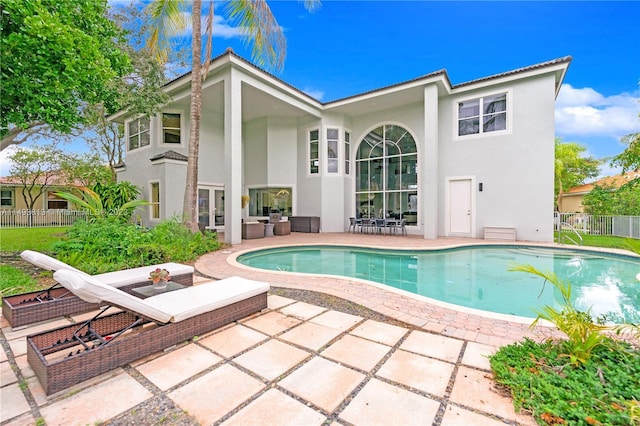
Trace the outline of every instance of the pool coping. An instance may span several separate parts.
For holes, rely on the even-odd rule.
[[[293,233],[288,236],[245,241],[222,250],[202,256],[196,263],[196,269],[205,275],[217,278],[237,275],[269,282],[272,286],[317,291],[344,298],[396,319],[433,332],[477,342],[501,346],[527,337],[539,340],[545,338],[562,336],[551,323],[541,321],[534,330],[529,327],[534,319],[490,312],[454,305],[363,279],[331,275],[322,275],[277,271],[269,271],[248,267],[237,262],[238,256],[255,250],[284,247],[329,245],[379,249],[410,250],[437,250],[475,246],[528,246],[572,250],[582,250],[633,257],[640,257],[625,250],[567,246],[556,244],[525,241],[513,242],[491,241],[463,238],[441,238],[437,240],[427,240],[409,237],[356,235],[337,233],[314,234],[310,237],[304,234]]]

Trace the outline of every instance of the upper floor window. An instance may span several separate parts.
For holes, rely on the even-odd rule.
[[[181,118],[180,114],[174,113],[162,113],[162,126],[163,144],[181,144]]]
[[[327,173],[338,173],[338,169],[339,161],[338,157],[339,135],[339,129],[335,128],[328,128],[326,134],[327,132]]]
[[[319,174],[319,130],[310,130],[309,133],[309,174]]]
[[[128,123],[128,146],[129,150],[133,150],[142,147],[150,145],[150,121],[149,117],[140,117],[140,118],[133,120]]]
[[[0,207],[9,208],[15,207],[14,206],[14,191],[10,189],[2,189],[4,190],[0,190]]]
[[[458,103],[458,136],[462,136],[474,134],[479,134],[503,130],[507,129],[507,93],[501,93],[493,95],[463,101]]]
[[[350,133],[346,131],[345,131],[344,135],[345,165],[345,175],[349,175],[350,173]]]

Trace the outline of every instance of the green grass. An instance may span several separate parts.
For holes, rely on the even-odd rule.
[[[38,290],[40,287],[37,281],[26,273],[16,267],[8,265],[0,265],[0,294],[5,295],[24,293]]]
[[[20,252],[26,249],[44,252],[51,252],[53,243],[63,240],[65,232],[70,228],[67,227],[54,227],[50,228],[28,228],[0,229],[0,251],[5,252]]]
[[[620,249],[629,250],[628,238],[623,237],[607,236],[591,235],[581,234],[583,239],[583,246]],[[562,235],[566,235],[579,242],[576,235],[572,233],[563,232]],[[564,244],[569,245],[574,245],[569,239],[565,239]]]

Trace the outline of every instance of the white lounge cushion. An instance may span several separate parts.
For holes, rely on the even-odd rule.
[[[239,277],[231,277],[175,291],[160,294],[144,299],[145,304],[171,315],[171,321],[176,322],[235,303],[268,291],[270,287],[268,283],[254,281]]]
[[[100,303],[104,302],[115,305],[155,320],[162,323],[166,323],[170,321],[171,315],[144,304],[144,300],[129,294],[117,288],[107,285],[91,276],[66,269],[62,269],[54,272],[54,279],[66,288],[82,299],[90,303]]]
[[[67,264],[49,256],[35,251],[29,250],[25,250],[21,253],[21,257],[25,260],[43,269],[51,271],[56,271],[60,269],[68,269],[76,271],[83,274],[89,275]]]
[[[150,272],[158,268],[163,269],[167,269],[172,276],[188,274],[193,274],[194,270],[193,266],[170,262],[166,263],[135,268],[94,275],[93,277],[108,285],[115,287],[120,287],[141,282],[148,280]],[[52,257],[32,250],[26,250],[21,253],[21,257],[25,260],[44,269],[52,271],[57,271],[61,269],[67,269],[76,271],[89,277],[90,275]]]
[[[61,270],[54,273],[54,278],[65,287],[81,298],[91,303],[98,303],[102,301],[119,306],[129,311],[138,313],[162,323],[177,322],[245,299],[269,291],[268,283],[254,281],[238,277],[234,277],[164,293],[144,299],[138,298],[113,287],[106,285],[90,276],[86,276],[70,270]]]

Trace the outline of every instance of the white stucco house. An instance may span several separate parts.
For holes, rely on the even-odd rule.
[[[229,51],[214,59],[203,86],[198,181],[200,224],[223,232],[226,243],[241,243],[241,220],[266,218],[271,210],[281,211],[284,216],[319,216],[321,232],[346,232],[352,217],[372,216],[406,218],[408,232],[431,240],[441,236],[483,237],[486,227],[505,227],[516,230],[517,240],[553,241],[554,103],[571,60],[570,56],[454,85],[444,69],[405,82],[325,103],[319,101]],[[142,196],[154,204],[143,213],[144,224],[151,226],[161,220],[181,214],[186,174],[191,73],[169,82],[164,88],[173,98],[156,117],[133,117],[123,110],[110,118],[125,124],[127,143],[125,162],[118,169],[118,180],[128,180],[142,188]],[[241,196],[250,195],[248,206],[242,207]]]

